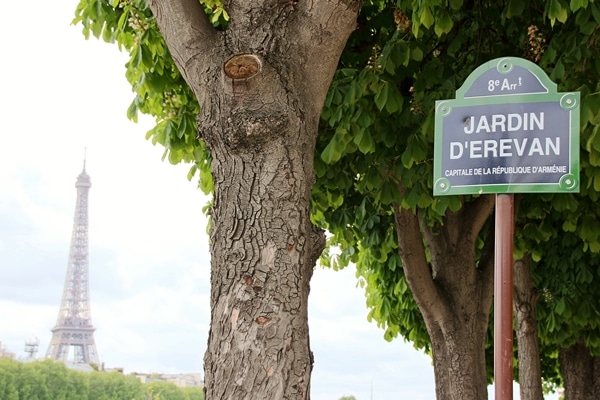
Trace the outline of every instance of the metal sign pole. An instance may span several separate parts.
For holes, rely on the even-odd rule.
[[[513,244],[514,222],[514,194],[496,194],[495,227],[495,265],[494,288],[494,366],[495,400],[513,400],[513,329],[512,325],[513,281]]]

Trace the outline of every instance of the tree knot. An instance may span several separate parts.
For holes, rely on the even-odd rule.
[[[259,58],[251,54],[239,54],[228,59],[224,64],[224,73],[230,78],[234,80],[241,80],[248,79],[256,75],[261,71],[262,65]]]
[[[260,325],[264,325],[270,321],[271,319],[267,317],[263,316],[260,316],[255,319],[256,323]]]

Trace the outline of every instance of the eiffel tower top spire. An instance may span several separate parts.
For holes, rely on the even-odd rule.
[[[91,180],[85,169],[85,156],[83,170],[79,175],[75,184],[77,195],[69,258],[62,299],[55,327],[51,330],[53,335],[46,354],[47,358],[65,361],[73,361],[77,363],[92,363],[99,364],[93,333],[95,329],[91,324],[89,286],[88,235],[88,195],[91,184]],[[73,353],[71,358],[71,348]]]
[[[77,188],[82,187],[91,187],[91,183],[90,176],[87,174],[86,169],[86,158],[87,148],[84,148],[84,152],[83,167],[82,171],[79,175],[77,179],[75,187]]]

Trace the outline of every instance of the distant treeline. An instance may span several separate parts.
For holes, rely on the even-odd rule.
[[[169,382],[154,382],[145,385],[135,376],[127,375],[117,372],[82,372],[69,369],[62,363],[48,360],[23,363],[13,360],[0,358],[0,399],[5,400],[171,400],[204,400],[202,388],[192,387],[180,388]]]

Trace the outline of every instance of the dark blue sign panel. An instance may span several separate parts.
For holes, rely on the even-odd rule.
[[[556,86],[538,66],[523,59],[505,58],[491,61],[475,70],[458,91],[456,100],[437,101],[436,106],[434,177],[434,195],[528,192],[576,192],[579,188],[579,93],[556,93]]]

